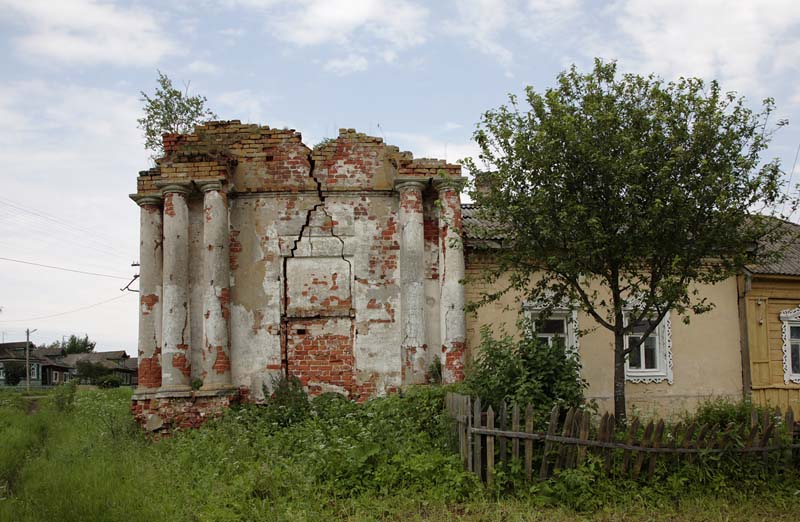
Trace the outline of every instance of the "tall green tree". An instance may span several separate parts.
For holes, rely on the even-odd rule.
[[[144,116],[137,120],[139,128],[144,132],[145,148],[153,153],[153,159],[163,156],[162,134],[182,134],[191,132],[195,125],[218,118],[216,114],[205,106],[207,100],[205,96],[198,95],[188,96],[189,82],[182,91],[174,87],[170,78],[158,70],[158,86],[152,97],[141,90],[141,100],[144,104]]]
[[[93,352],[97,342],[90,341],[87,334],[82,338],[78,337],[72,334],[62,346],[66,354],[84,353]]]
[[[26,378],[25,364],[21,362],[11,361],[7,361],[4,363],[5,381],[6,385],[11,386],[15,386],[17,385]]]
[[[618,75],[616,64],[596,60],[592,72],[580,73],[575,66],[559,75],[556,86],[539,93],[528,86],[525,109],[513,95],[507,105],[485,112],[473,136],[480,148],[480,158],[465,163],[475,181],[471,194],[487,227],[500,228],[506,243],[496,253],[497,265],[482,275],[490,283],[497,284],[501,274],[510,274],[510,283],[483,294],[476,306],[492,301],[511,290],[519,291],[524,300],[546,303],[544,314],[563,301],[573,302],[614,335],[614,410],[619,423],[625,423],[625,358],[648,337],[670,310],[689,321],[690,313],[701,314],[714,307],[697,289],[697,284],[712,284],[730,277],[745,265],[778,255],[756,246],[776,241],[784,229],[776,219],[762,215],[786,203],[779,160],[763,162],[760,157],[770,142],[769,116],[773,113],[773,100],[767,99],[756,113],[735,93],[723,92],[717,83],[690,78],[671,83],[654,76]],[[639,339],[625,346],[625,337],[635,324],[645,321],[649,325]]]

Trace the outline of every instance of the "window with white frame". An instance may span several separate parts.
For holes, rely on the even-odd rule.
[[[30,367],[30,378],[33,379],[37,379],[39,378],[38,374],[39,366],[38,364],[31,364]]]
[[[532,320],[533,334],[541,341],[551,346],[556,342],[563,342],[568,351],[572,353],[577,353],[578,349],[577,324],[577,310],[570,308],[555,308],[546,318],[542,316],[542,307],[527,305],[525,308],[526,315]]]
[[[785,310],[780,313],[780,317],[782,324],[782,343],[784,375],[784,379],[785,383],[796,383],[800,384],[800,307],[793,309]]]
[[[56,371],[53,371],[53,381],[54,383],[58,383],[60,380],[60,372]]]
[[[0,379],[5,379],[5,371],[4,364],[2,363],[0,363]]]
[[[626,350],[638,344],[627,356],[625,370],[627,381],[638,383],[658,383],[666,381],[671,385],[673,381],[671,343],[671,325],[668,312],[662,320],[641,343],[642,336],[652,327],[653,323],[650,319],[644,319],[633,326],[630,333],[624,337],[624,346]],[[627,323],[628,314],[625,317]]]

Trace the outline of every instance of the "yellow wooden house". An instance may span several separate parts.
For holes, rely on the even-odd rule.
[[[800,243],[796,239],[800,233],[800,225],[785,223],[791,239],[778,246],[783,252],[783,258],[775,263],[749,267],[739,278],[739,306],[742,350],[743,391],[751,396],[754,403],[784,409],[789,405],[797,412],[800,408]]]

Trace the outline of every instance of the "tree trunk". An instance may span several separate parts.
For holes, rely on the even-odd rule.
[[[614,352],[614,411],[617,427],[624,427],[626,423],[625,374],[624,335],[620,332],[615,332],[614,337],[615,341]]]

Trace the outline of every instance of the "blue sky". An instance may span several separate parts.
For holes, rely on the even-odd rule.
[[[526,84],[543,91],[571,63],[587,70],[595,56],[618,60],[622,72],[655,73],[669,79],[690,75],[719,80],[725,90],[736,90],[755,103],[767,95],[776,98],[779,118],[788,118],[791,125],[778,133],[767,156],[781,157],[788,178],[800,140],[800,3],[795,1],[621,0],[606,3],[584,0],[465,0],[426,2],[419,0],[211,0],[164,2],[118,2],[83,0],[0,0],[0,220],[0,257],[116,276],[123,279],[73,273],[0,260],[0,331],[6,341],[23,340],[25,328],[37,328],[33,342],[50,342],[64,335],[89,333],[101,350],[122,349],[136,353],[137,294],[120,292],[138,256],[138,209],[126,196],[134,191],[137,172],[150,166],[135,122],[140,113],[139,90],[153,91],[158,68],[180,85],[190,80],[190,93],[203,93],[220,119],[234,119],[300,130],[309,146],[345,127],[380,136],[416,155],[455,160],[476,153],[470,137],[482,112],[505,102],[508,93],[521,93]]]

